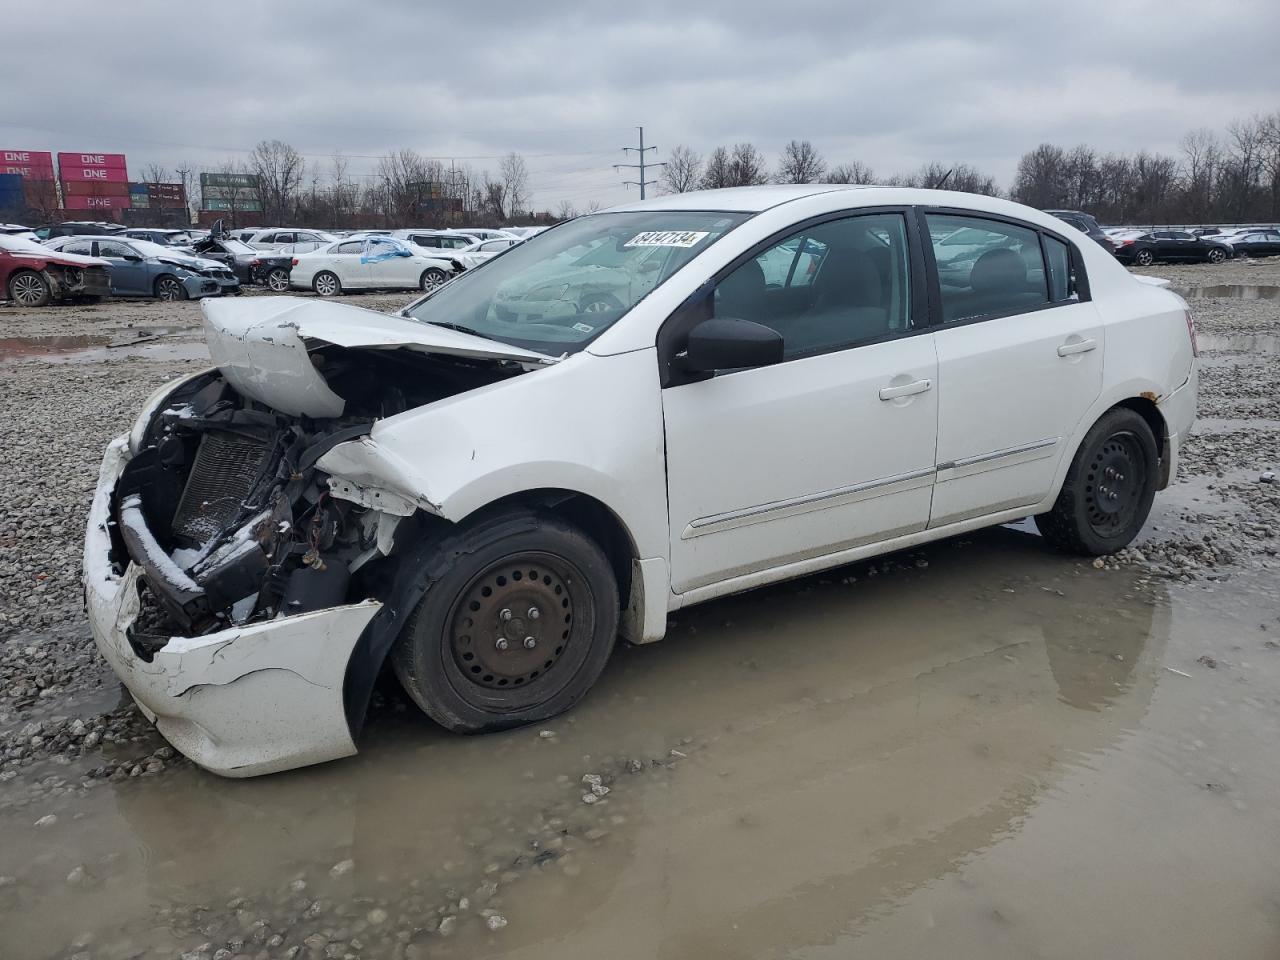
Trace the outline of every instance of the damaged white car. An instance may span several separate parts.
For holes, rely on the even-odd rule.
[[[537,236],[390,316],[331,302],[283,298],[203,303],[213,368],[165,386],[107,451],[89,520],[85,553],[86,600],[95,641],[148,716],[179,750],[214,773],[245,777],[353,754],[376,676],[388,665],[425,712],[452,731],[489,731],[542,720],[573,706],[599,677],[618,636],[637,643],[662,638],[669,613],[681,606],[993,524],[1033,515],[1049,542],[1080,554],[1106,554],[1130,542],[1144,522],[1156,491],[1169,483],[1196,404],[1195,334],[1184,301],[1155,281],[1133,278],[1105,252],[1049,215],[999,199],[936,191],[808,185],[681,194],[576,219]],[[962,229],[970,242],[959,255],[942,241]]]

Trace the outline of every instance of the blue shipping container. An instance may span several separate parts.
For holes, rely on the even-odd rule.
[[[0,174],[0,207],[12,207],[25,205],[23,186],[23,178],[21,174]]]

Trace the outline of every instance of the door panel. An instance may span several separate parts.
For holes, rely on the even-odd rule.
[[[1065,446],[1079,422],[1101,392],[1105,332],[1092,302],[1073,302],[1039,311],[938,330],[935,334],[939,361],[939,399],[938,472],[930,523],[931,527],[1039,502],[1048,494],[1061,459],[1075,454]]]
[[[667,388],[663,393],[667,448],[673,591],[680,592],[735,576],[925,529],[928,520],[937,424],[937,365],[932,334],[922,334]],[[912,387],[905,395],[880,398],[882,388]]]

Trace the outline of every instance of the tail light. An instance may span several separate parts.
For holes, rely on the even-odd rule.
[[[1135,241],[1131,239],[1127,239],[1120,242],[1118,246],[1120,247],[1124,247],[1132,245]]]
[[[1198,347],[1196,330],[1193,316],[1189,308],[1184,313],[1188,334],[1193,352],[1193,356],[1198,357]]]
[[[291,265],[296,267],[299,263],[299,262],[298,258],[294,257],[291,261]]]

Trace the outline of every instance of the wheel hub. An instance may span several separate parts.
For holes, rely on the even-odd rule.
[[[1113,534],[1128,525],[1132,518],[1142,487],[1139,468],[1140,456],[1135,440],[1127,434],[1112,436],[1098,449],[1089,470],[1086,487],[1086,505],[1090,523],[1097,532],[1104,535]]]
[[[521,686],[552,670],[567,645],[574,612],[566,575],[546,555],[525,553],[505,559],[487,568],[463,591],[451,621],[450,647],[456,663],[465,678],[480,686],[494,688]]]

